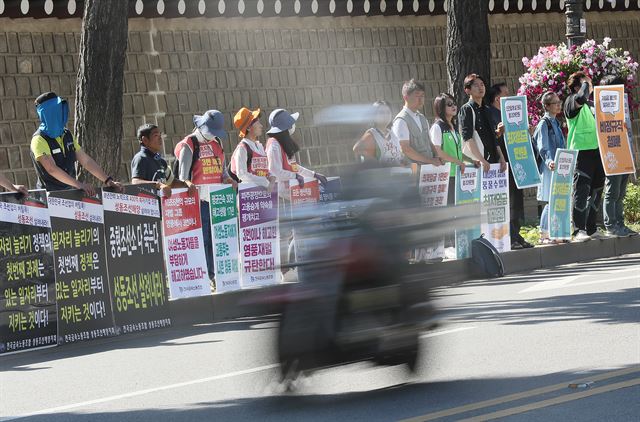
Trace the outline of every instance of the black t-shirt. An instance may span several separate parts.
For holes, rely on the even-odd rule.
[[[158,182],[169,184],[172,182],[174,177],[170,168],[165,160],[161,156],[142,146],[140,151],[134,156],[131,165],[131,170],[132,178],[137,178],[149,181]]]
[[[491,117],[489,116],[489,112],[486,105],[479,106],[475,101],[471,100],[460,108],[459,115],[459,119],[463,140],[465,141],[473,138],[473,112],[476,116],[475,123],[475,129],[478,133],[483,144],[485,152],[483,157],[490,163],[499,163],[499,156],[497,150],[497,146],[498,142],[494,131]]]

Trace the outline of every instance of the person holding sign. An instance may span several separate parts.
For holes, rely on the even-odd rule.
[[[424,107],[425,95],[425,86],[411,78],[410,81],[405,82],[402,88],[402,95],[404,102],[404,106],[401,111],[397,114],[393,122],[392,130],[399,140],[403,153],[408,160],[416,165],[427,164],[431,164],[438,166],[444,164],[438,156],[429,134],[430,127],[426,117],[419,111]],[[419,175],[419,168],[417,172]]]
[[[449,190],[447,200],[447,205],[455,205],[455,177],[458,166],[463,174],[465,170],[465,161],[479,167],[481,162],[472,159],[462,153],[462,140],[457,130],[456,123],[454,120],[457,114],[457,106],[453,97],[447,93],[442,93],[434,99],[433,108],[434,115],[437,116],[434,124],[431,128],[430,135],[438,156],[442,161],[451,163]]]
[[[284,186],[291,180],[296,180],[301,188],[304,184],[304,178],[315,178],[323,185],[327,183],[327,178],[323,175],[305,168],[296,163],[295,154],[299,151],[299,147],[297,143],[291,136],[295,131],[295,125],[300,113],[290,114],[286,109],[276,109],[270,114],[269,119],[270,129],[266,132],[270,136],[267,142],[266,154],[267,153],[269,173],[273,175],[279,183],[279,194],[286,199],[288,199],[288,186]]]
[[[37,188],[51,191],[73,189],[81,189],[89,196],[94,196],[96,192],[95,187],[77,180],[76,164],[78,163],[107,187],[111,187],[122,191],[122,185],[111,176],[107,175],[101,167],[87,154],[82,150],[77,140],[66,127],[69,110],[67,101],[58,96],[53,91],[39,95],[35,101],[36,111],[42,123],[34,134],[30,146],[30,155],[38,177]]]
[[[375,161],[392,166],[402,166],[404,157],[402,151],[399,140],[393,131],[389,129],[392,118],[391,106],[385,101],[376,101],[373,105],[373,123],[371,128],[366,131],[358,142],[354,145],[353,150],[358,162]]]
[[[551,190],[551,183],[552,175],[556,168],[555,159],[557,149],[561,149],[566,147],[566,142],[559,122],[556,117],[562,110],[562,102],[557,95],[553,91],[548,91],[542,95],[542,102],[545,112],[543,119],[540,120],[534,132],[534,138],[541,160],[539,164],[539,170],[543,180],[537,189],[537,201],[546,202],[540,219],[540,244],[549,244],[556,243],[549,238],[549,201]]]
[[[590,100],[590,96],[593,91],[592,80],[583,72],[579,71],[571,74],[567,82],[570,93],[564,104],[564,112],[568,125],[567,148],[579,151],[574,178],[574,207],[573,212],[574,234],[574,241],[580,242],[603,237],[597,232],[596,218],[605,179],[604,171],[599,151],[599,146],[596,131],[596,122],[593,110],[593,104]]]
[[[626,226],[624,222],[624,205],[623,201],[626,194],[626,190],[629,178],[629,174],[606,175],[605,180],[603,206],[604,223],[607,235],[615,237],[625,237],[639,234]],[[620,76],[610,75],[603,78],[600,82],[600,86],[613,85],[625,85],[625,80]],[[628,132],[631,128],[626,128]]]
[[[9,192],[18,192],[24,195],[26,195],[28,192],[27,188],[23,185],[21,185],[13,184],[7,177],[2,174],[0,174],[0,185],[4,188]]]
[[[156,125],[147,123],[139,127],[137,133],[137,137],[140,143],[141,147],[140,151],[133,157],[131,164],[132,183],[136,184],[155,183],[155,187],[166,198],[171,197],[171,188],[187,188],[192,195],[196,189],[195,185],[187,184],[176,177],[167,163],[162,157],[163,143],[161,132]]]
[[[264,188],[271,192],[276,185],[276,180],[274,176],[269,174],[267,157],[264,148],[258,139],[263,133],[263,126],[260,121],[261,110],[259,109],[252,111],[243,106],[234,116],[234,125],[239,132],[239,136],[243,139],[238,144],[232,155],[231,160],[230,176],[238,182],[248,182]]]
[[[498,145],[496,134],[491,123],[491,119],[488,113],[487,107],[483,103],[483,99],[485,95],[485,85],[480,75],[474,74],[469,74],[464,81],[464,86],[465,92],[469,97],[469,101],[460,108],[459,117],[460,130],[463,140],[463,150],[470,157],[480,162],[485,172],[490,170],[490,164],[500,163],[500,171],[503,172],[507,169],[507,164],[502,152]]]
[[[176,170],[177,177],[188,185],[200,185],[219,184],[223,183],[236,185],[235,181],[229,177],[226,167],[222,139],[226,137],[223,114],[217,110],[210,110],[202,115],[194,115],[193,120],[195,127],[192,133],[179,142],[173,151],[178,164]],[[210,280],[215,277],[211,231],[211,220],[208,201],[204,200],[206,193],[201,191],[200,200],[200,210],[203,232],[203,240],[209,276]]]

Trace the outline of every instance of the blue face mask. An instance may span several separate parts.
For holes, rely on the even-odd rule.
[[[51,138],[56,138],[62,135],[68,120],[69,109],[67,101],[59,97],[54,97],[36,106],[36,110],[41,122],[39,130]]]

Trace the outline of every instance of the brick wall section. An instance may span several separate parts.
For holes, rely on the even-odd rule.
[[[261,107],[266,115],[277,106],[302,113],[297,135],[302,144],[301,163],[332,175],[352,161],[351,146],[364,127],[356,125],[340,128],[315,126],[312,119],[322,108],[333,104],[370,103],[377,99],[387,99],[398,110],[401,104],[400,88],[403,81],[414,76],[427,84],[427,99],[446,89],[445,46],[446,25],[445,16],[409,17],[375,17],[248,19],[131,19],[125,79],[122,165],[119,177],[128,180],[130,159],[138,149],[134,130],[144,122],[157,123],[164,131],[166,152],[171,154],[174,144],[192,129],[192,115],[215,107],[224,113],[231,136],[225,147],[229,155],[239,139],[231,124],[233,113],[242,106]],[[29,157],[28,144],[37,122],[32,100],[42,91],[53,90],[74,102],[80,23],[78,19],[0,20],[0,170],[19,182],[35,186],[35,176]],[[505,80],[515,91],[522,69],[521,56],[533,56],[539,46],[564,41],[564,14],[555,13],[532,15],[491,15],[490,22],[492,33],[492,79]],[[608,36],[614,39],[614,44],[630,51],[636,58],[640,58],[640,12],[587,13],[589,36],[598,39]],[[432,115],[428,104],[426,114]]]

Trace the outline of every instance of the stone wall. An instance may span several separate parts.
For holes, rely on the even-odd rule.
[[[192,115],[215,107],[224,113],[230,135],[225,147],[229,155],[239,139],[231,124],[233,113],[242,106],[263,108],[265,115],[278,106],[301,112],[298,136],[302,144],[301,163],[328,174],[337,174],[345,164],[352,162],[351,146],[363,128],[356,125],[338,128],[314,126],[314,117],[322,108],[334,104],[370,103],[377,99],[387,99],[397,110],[401,105],[400,90],[403,80],[414,77],[427,83],[427,99],[446,89],[445,46],[446,16],[385,16],[363,17],[131,19],[124,94],[124,139],[113,142],[123,142],[120,178],[129,179],[129,161],[138,148],[134,130],[144,122],[155,122],[164,130],[166,153],[171,154],[174,144],[192,129]],[[41,92],[52,90],[72,101],[74,97],[80,24],[80,19],[0,19],[0,171],[19,182],[35,186],[35,175],[29,157],[28,144],[37,122],[32,100]],[[505,80],[515,92],[522,69],[521,57],[534,55],[538,46],[564,41],[565,18],[563,13],[490,15],[492,47],[492,81]],[[629,50],[635,58],[640,57],[640,11],[587,13],[589,38],[612,37],[614,45]],[[427,105],[426,116],[433,114]]]

